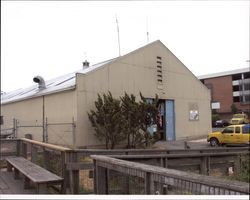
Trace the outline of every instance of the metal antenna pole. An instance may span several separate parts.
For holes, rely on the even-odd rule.
[[[147,16],[146,25],[146,29],[147,33],[146,31],[147,37],[147,43],[149,43],[149,38],[148,25],[148,18]]]
[[[88,53],[84,52],[84,59],[87,60],[87,54]]]
[[[117,27],[118,41],[119,55],[120,56],[121,56],[120,47],[120,39],[119,32],[119,28],[117,16],[116,14],[116,21]]]

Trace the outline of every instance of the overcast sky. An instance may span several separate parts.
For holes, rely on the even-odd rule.
[[[1,90],[6,92],[34,84],[32,80],[34,76],[41,75],[46,80],[81,69],[82,62],[86,59],[93,64],[119,56],[118,46],[116,16],[119,24],[121,53],[123,55],[129,52],[147,44],[147,30],[149,34],[149,42],[160,40],[196,75],[211,73],[248,67],[249,53],[249,1],[152,1],[126,2],[104,1],[99,2],[81,1],[57,1],[53,2],[47,1],[36,2],[2,1],[1,6]]]

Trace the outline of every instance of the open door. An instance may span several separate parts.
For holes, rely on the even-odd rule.
[[[176,139],[175,132],[175,115],[174,100],[166,100],[165,102],[165,106],[166,112],[165,110],[166,115],[165,120],[166,118],[166,134],[165,132],[166,136],[166,140],[168,141],[172,141]]]

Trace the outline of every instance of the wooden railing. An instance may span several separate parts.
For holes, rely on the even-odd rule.
[[[233,167],[235,172],[239,171],[241,167],[240,164],[241,155],[249,155],[249,147],[221,148],[193,149],[157,150],[159,149],[118,149],[114,150],[94,149],[72,149],[60,146],[23,138],[21,139],[1,140],[1,159],[5,156],[13,155],[22,156],[36,163],[49,170],[54,170],[58,171],[58,174],[64,178],[67,193],[76,194],[80,194],[80,172],[87,170],[87,174],[93,171],[93,162],[90,156],[93,155],[107,155],[116,158],[155,165],[165,168],[187,169],[189,167],[195,167],[200,174],[209,175],[211,171],[211,166],[218,165],[224,165],[225,171],[230,167]],[[6,151],[2,151],[3,144],[7,144],[12,147]],[[88,178],[85,173],[84,179]]]
[[[226,195],[232,194],[234,195],[245,194],[249,194],[249,184],[241,182],[221,179],[213,177],[206,176],[193,173],[170,169],[138,163],[127,161],[122,160],[106,156],[96,155],[92,155],[91,157],[94,161],[95,186],[94,189],[96,194],[109,194],[109,171],[112,170],[128,176],[133,176],[142,178],[144,181],[144,194],[154,194],[159,193],[160,189],[155,186],[159,183],[165,186],[165,193],[169,193],[166,189],[169,186],[173,187],[178,190],[179,189],[186,192],[190,194],[196,194],[219,195],[219,194]]]
[[[155,154],[153,155],[160,154],[174,154],[181,153],[179,154],[188,153],[208,153],[227,152],[249,152],[249,147],[232,147],[234,148],[226,147],[215,147],[214,148],[210,148],[190,149],[115,149],[111,150],[101,149],[77,149],[73,150],[84,156],[94,155],[137,155],[144,154],[142,155],[151,154]]]
[[[79,184],[75,184],[79,178],[79,169],[76,171],[68,170],[67,164],[77,162],[76,158],[76,154],[72,149],[56,145],[41,142],[24,138],[19,139],[11,139],[1,140],[1,144],[5,144],[6,151],[1,145],[1,159],[7,156],[21,156],[26,158],[48,170],[51,171],[64,178],[64,183],[65,189],[64,187],[65,192],[75,194],[79,193],[78,188]]]

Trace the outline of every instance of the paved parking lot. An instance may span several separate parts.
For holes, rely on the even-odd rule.
[[[176,141],[159,141],[153,145],[153,148],[166,149],[185,149],[187,143],[187,147],[191,149],[208,148],[213,148],[215,147],[211,147],[209,143],[207,141],[207,136],[202,136],[195,139],[178,140]],[[224,128],[213,128],[212,132],[220,131]]]

